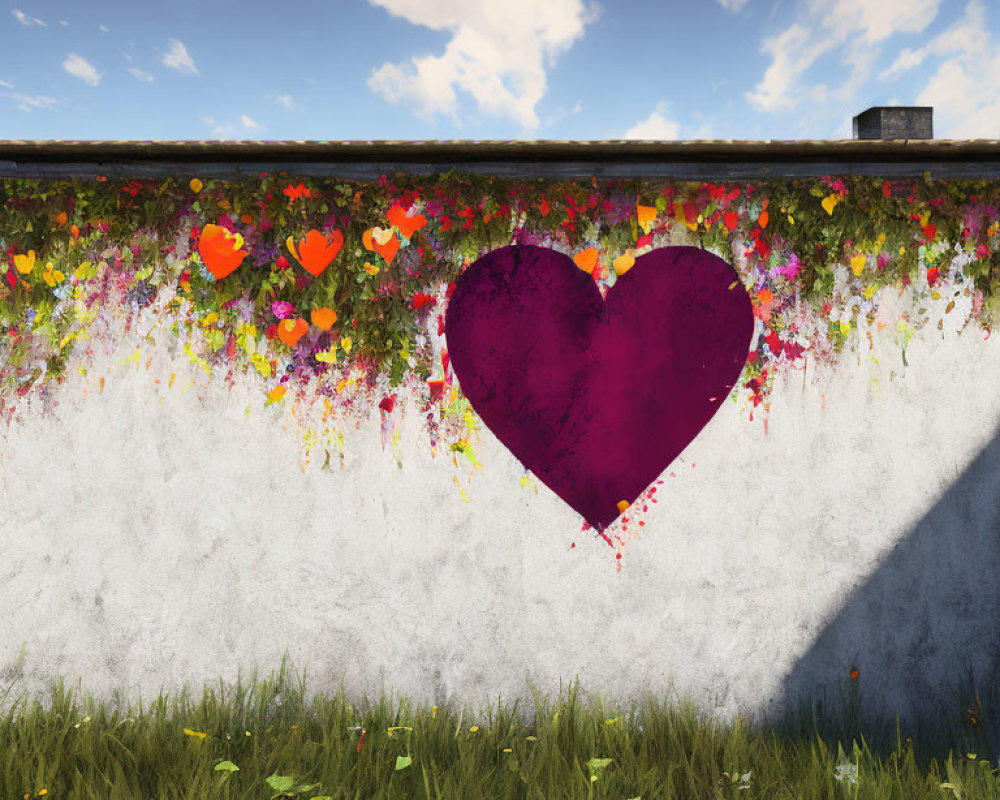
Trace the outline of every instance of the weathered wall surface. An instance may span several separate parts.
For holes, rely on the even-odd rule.
[[[404,693],[426,701],[480,705],[578,679],[586,690],[625,700],[648,693],[689,698],[718,715],[763,714],[859,688],[866,708],[914,723],[944,703],[952,711],[967,703],[950,688],[971,669],[982,683],[995,678],[1000,518],[1000,342],[987,335],[1000,318],[1000,183],[844,177],[725,184],[676,181],[521,180],[452,174],[358,181],[263,175],[245,180],[121,180],[0,184],[0,433],[0,687],[39,692],[59,676],[97,695],[149,696],[277,668],[286,651],[316,689]],[[671,347],[693,353],[727,324],[706,323],[731,290],[742,293],[746,334],[724,355],[742,374],[729,399],[648,492],[600,535],[520,464],[478,418],[448,355],[448,308],[478,257],[511,244],[566,254],[547,261],[582,290],[564,312],[569,345],[574,348],[578,304],[602,311],[598,295],[656,283],[679,264],[656,249],[697,243],[733,266],[714,294],[694,290],[688,305],[702,311],[679,332],[632,337],[655,344],[648,360],[628,342],[610,350],[611,400],[583,418],[620,431],[640,366],[662,362],[690,387],[705,361],[670,358]],[[582,476],[612,488],[631,464],[596,458]],[[540,383],[535,395],[556,410],[588,393]],[[532,380],[518,378],[512,418],[529,406]],[[513,350],[505,377],[534,375]],[[484,338],[506,335],[501,318]]]
[[[580,527],[580,518],[544,487],[522,487],[523,469],[484,427],[479,434],[480,469],[468,483],[463,503],[449,456],[431,457],[414,408],[403,408],[398,461],[381,446],[377,414],[347,436],[343,468],[302,467],[301,443],[284,405],[262,407],[250,379],[211,384],[185,358],[125,337],[117,353],[97,356],[87,378],[56,387],[57,406],[43,416],[23,409],[3,431],[0,478],[4,500],[0,570],[0,669],[12,669],[25,642],[22,688],[39,689],[59,674],[104,697],[116,689],[145,696],[236,676],[237,669],[275,669],[286,649],[316,689],[395,690],[427,700],[478,704],[526,693],[526,677],[546,691],[576,677],[588,690],[622,696],[673,691],[721,713],[758,712],[825,683],[843,686],[852,665],[860,669],[865,696],[907,713],[969,664],[984,672],[994,664],[1000,500],[1000,456],[994,439],[1000,419],[1000,343],[974,328],[961,334],[929,325],[909,343],[906,368],[890,334],[875,332],[874,350],[784,373],[775,385],[767,419],[729,402],[665,474],[658,501],[628,533],[618,572],[614,550]],[[143,360],[122,364],[140,343]]]

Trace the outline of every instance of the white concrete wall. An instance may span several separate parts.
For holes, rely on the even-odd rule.
[[[845,676],[856,663],[869,699],[912,711],[926,688],[955,677],[965,661],[989,669],[997,608],[996,583],[1000,454],[973,462],[991,444],[1000,418],[1000,344],[972,325],[961,336],[929,325],[913,338],[905,369],[891,333],[877,333],[875,351],[846,353],[836,365],[814,363],[781,375],[766,422],[729,402],[669,471],[640,533],[623,547],[620,573],[613,549],[580,529],[580,519],[545,488],[522,488],[522,469],[484,428],[477,451],[483,464],[462,501],[449,457],[433,458],[414,409],[404,409],[400,461],[381,447],[377,417],[346,433],[344,469],[301,468],[301,440],[284,404],[264,408],[256,379],[212,383],[183,357],[144,347],[140,363],[122,364],[137,342],[123,339],[116,353],[96,356],[85,379],[76,372],[54,391],[55,407],[26,406],[0,434],[0,610],[0,676],[11,677],[26,642],[19,689],[38,690],[60,675],[105,698],[116,690],[144,696],[236,677],[237,668],[274,670],[286,649],[315,689],[396,690],[426,701],[480,704],[526,694],[526,677],[547,692],[577,676],[586,689],[624,698],[645,692],[676,692],[724,715],[766,710],[790,695]]]

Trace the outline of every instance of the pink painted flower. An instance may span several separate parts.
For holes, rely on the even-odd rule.
[[[271,308],[272,312],[277,319],[283,320],[291,316],[294,312],[294,307],[289,301],[273,301]]]

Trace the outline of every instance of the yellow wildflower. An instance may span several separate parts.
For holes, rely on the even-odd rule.
[[[14,265],[18,272],[25,274],[29,274],[32,270],[35,264],[35,250],[29,250],[27,254],[14,254]]]

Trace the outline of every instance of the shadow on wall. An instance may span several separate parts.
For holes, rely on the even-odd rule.
[[[989,746],[989,757],[997,757],[1000,746],[1000,435],[995,437],[916,525],[885,558],[870,578],[856,588],[783,682],[781,707],[794,710],[785,723],[832,736],[855,739],[860,731],[874,747],[895,746],[897,714],[901,736],[935,749],[957,746]],[[857,680],[851,680],[851,669],[858,669]]]

